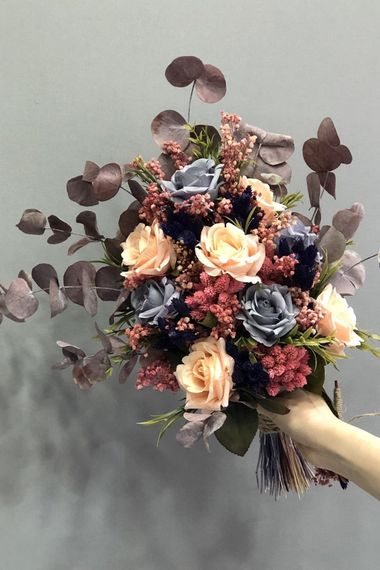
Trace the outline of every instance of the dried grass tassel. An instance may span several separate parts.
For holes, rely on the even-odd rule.
[[[300,451],[289,436],[279,430],[271,420],[264,416],[260,416],[260,445],[258,461],[256,472],[257,483],[261,493],[268,492],[277,500],[280,495],[293,491],[300,497],[311,485],[314,481],[315,474],[314,469],[305,459]]]

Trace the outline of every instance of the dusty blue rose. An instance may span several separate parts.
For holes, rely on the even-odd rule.
[[[177,202],[181,202],[197,194],[202,194],[209,193],[212,199],[217,198],[218,182],[222,168],[222,165],[215,166],[214,160],[210,159],[201,158],[196,160],[182,169],[175,172],[170,181],[162,181],[162,185],[168,190],[172,197],[173,201]]]
[[[242,311],[238,314],[237,318],[243,321],[243,325],[254,340],[267,346],[272,346],[282,337],[288,333],[296,324],[295,317],[299,312],[297,308],[293,306],[291,296],[286,286],[274,285],[251,285],[246,291],[241,299],[242,307]]]
[[[310,231],[310,227],[305,226],[301,220],[297,219],[295,223],[291,225],[287,228],[281,231],[279,239],[285,239],[291,249],[294,244],[298,241],[301,241],[304,247],[306,248],[313,244],[316,240],[318,236]]]
[[[131,306],[135,309],[137,317],[140,323],[153,325],[157,324],[159,317],[163,318],[167,316],[170,310],[170,305],[174,299],[179,298],[179,292],[176,291],[173,283],[168,278],[164,277],[158,282],[152,279],[148,280],[142,285],[132,292],[131,297]]]

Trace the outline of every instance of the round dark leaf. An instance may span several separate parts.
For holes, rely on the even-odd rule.
[[[132,372],[138,360],[138,355],[134,355],[122,366],[119,373],[119,377],[118,379],[120,384],[124,384],[127,380]]]
[[[318,175],[322,186],[328,194],[330,194],[334,199],[336,196],[335,192],[336,186],[336,178],[335,173],[331,172],[319,172]]]
[[[32,270],[32,277],[36,284],[43,290],[49,294],[50,284],[51,280],[55,280],[58,285],[58,276],[56,271],[52,265],[44,263],[35,266]]]
[[[128,180],[128,185],[133,196],[136,200],[142,204],[148,193],[136,180]]]
[[[68,239],[71,235],[72,229],[70,225],[63,221],[55,215],[49,215],[48,220],[50,227],[53,232],[53,234],[48,238],[47,242],[50,244],[57,244],[63,242]]]
[[[89,236],[84,236],[84,237],[73,243],[68,249],[68,255],[72,255],[82,248],[88,244],[93,242],[94,240],[88,237]]]
[[[114,197],[117,193],[122,182],[122,172],[119,164],[111,163],[101,167],[93,183],[93,187],[96,198],[100,201],[106,201]]]
[[[161,153],[157,159],[160,164],[161,168],[164,173],[164,180],[170,180],[172,176],[175,172],[177,170],[174,162],[172,158],[168,155],[164,153]]]
[[[324,172],[334,170],[341,164],[342,160],[340,155],[337,149],[320,140],[315,138],[311,138],[304,143],[303,148],[303,154],[305,162],[310,168],[316,172]]]
[[[330,145],[335,146],[340,146],[340,140],[333,122],[330,117],[325,117],[322,121],[318,129],[318,134],[317,132],[318,139]]]
[[[310,203],[310,206],[314,208],[316,207],[319,208],[320,198],[320,182],[318,174],[314,172],[308,174],[307,179],[307,184]]]
[[[21,218],[18,224],[16,225],[23,233],[35,235],[42,235],[45,230],[47,222],[46,216],[40,211],[36,209],[26,209],[23,213]]]
[[[23,320],[30,317],[37,311],[39,303],[33,294],[27,282],[22,278],[16,278],[11,284],[5,295],[4,301],[7,311],[19,320]]]
[[[360,212],[353,211],[350,209],[345,209],[337,212],[334,216],[332,221],[332,225],[344,235],[347,240],[351,239],[355,233],[359,226],[363,216]]]
[[[350,151],[347,146],[341,145],[336,149],[339,154],[341,158],[342,163],[346,164],[350,164],[352,161],[352,155]]]
[[[63,289],[58,286],[56,279],[50,279],[49,297],[51,316],[52,318],[57,315],[63,312],[67,308],[68,302],[67,297]]]
[[[119,222],[119,228],[123,236],[127,237],[135,228],[141,221],[138,213],[141,206],[139,202],[135,201],[130,204],[127,210],[126,210],[120,215]]]
[[[165,76],[169,83],[177,87],[185,87],[200,77],[204,70],[203,62],[199,58],[192,56],[182,56],[173,60],[170,65],[166,69]]]
[[[121,252],[122,254],[121,240],[120,240],[116,238],[106,238],[104,242],[104,245],[108,255],[111,259],[112,260],[117,262],[121,264]]]
[[[334,227],[329,227],[318,240],[317,244],[320,250],[327,253],[327,258],[329,263],[336,261],[341,258],[344,253],[346,246],[346,240],[342,232],[341,232]]]
[[[76,218],[76,222],[84,225],[85,234],[95,240],[101,240],[104,236],[100,234],[98,229],[96,213],[88,210],[80,212]]]
[[[195,89],[198,96],[204,103],[215,103],[222,99],[226,93],[226,83],[225,78],[221,70],[214,66],[209,64],[205,64],[204,69],[202,73],[195,83]]]
[[[178,143],[183,151],[188,146],[189,145],[189,136],[188,132],[184,127],[186,124],[186,120],[178,112],[171,110],[165,110],[157,115],[153,120],[151,124],[151,130],[153,139],[159,146],[168,141],[173,141]]]
[[[99,201],[95,194],[92,183],[83,180],[83,176],[78,176],[71,179],[67,182],[67,192],[70,199],[75,202],[85,207],[90,206],[97,205]]]
[[[86,161],[82,179],[87,182],[93,182],[98,174],[100,169],[98,165],[95,163],[91,161]]]
[[[78,261],[68,267],[65,272],[63,280],[67,297],[73,302],[82,306],[84,306],[83,281],[83,272],[86,271],[91,282],[95,282],[96,271],[95,267],[91,263],[84,261]]]
[[[287,161],[294,151],[294,142],[293,138],[287,135],[272,133],[267,133],[260,147],[260,156],[268,165],[278,165]]]
[[[120,274],[120,268],[113,266],[104,266],[97,271],[95,279],[96,291],[99,298],[104,301],[115,301],[119,298],[120,292],[122,288],[122,278]]]

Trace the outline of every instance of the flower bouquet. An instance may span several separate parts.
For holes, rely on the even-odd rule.
[[[109,326],[103,331],[95,324],[101,349],[89,356],[80,348],[62,340],[57,343],[64,355],[57,368],[72,367],[74,382],[83,390],[111,377],[114,366],[120,366],[119,383],[124,383],[138,366],[136,388],[180,393],[176,408],[141,423],[148,425],[160,424],[159,440],[172,425],[185,419],[176,435],[178,442],[188,448],[201,439],[209,450],[209,438],[213,435],[228,450],[243,457],[259,430],[260,434],[258,477],[260,489],[276,494],[291,490],[300,493],[314,481],[336,478],[345,486],[347,482],[335,474],[318,473],[306,462],[293,442],[257,414],[257,406],[282,415],[288,412],[277,395],[300,387],[322,395],[334,413],[338,413],[324,389],[326,366],[335,366],[347,349],[355,347],[379,354],[371,342],[380,338],[360,329],[346,299],[364,283],[365,271],[358,254],[351,249],[352,238],[363,217],[364,209],[359,202],[334,214],[331,224],[321,225],[321,197],[327,194],[335,198],[336,168],[352,161],[350,150],[341,143],[331,118],[322,119],[316,137],[305,141],[302,154],[311,171],[306,177],[310,208],[307,216],[297,210],[302,194],[286,192],[292,174],[288,161],[295,149],[291,136],[271,133],[243,122],[237,115],[222,112],[220,128],[190,122],[190,105],[194,93],[207,104],[219,101],[227,91],[223,72],[195,57],[179,57],[166,68],[166,79],[176,87],[191,86],[188,118],[170,109],[157,114],[151,125],[153,138],[162,150],[158,159],[146,162],[139,155],[125,165],[112,163],[101,167],[92,162],[86,162],[83,174],[67,181],[68,198],[87,209],[112,198],[122,189],[134,199],[120,217],[115,237],[105,237],[98,229],[95,211],[85,209],[78,214],[76,222],[83,225],[84,234],[68,248],[69,256],[97,241],[103,252],[97,269],[94,262],[76,261],[66,269],[61,286],[55,267],[44,262],[32,268],[31,275],[21,270],[17,278],[0,292],[0,315],[21,323],[38,309],[37,292],[42,291],[49,295],[51,318],[65,310],[69,301],[81,306],[94,318],[99,300],[111,303]],[[26,234],[49,234],[48,243],[60,244],[72,236],[72,227],[55,215],[46,216],[39,210],[29,209],[24,212],[17,227]]]

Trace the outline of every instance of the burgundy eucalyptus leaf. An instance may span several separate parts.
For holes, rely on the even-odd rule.
[[[124,303],[128,300],[130,293],[131,292],[126,289],[122,289],[118,298],[115,304],[115,307],[113,313],[109,316],[109,321],[111,325],[114,323],[115,318],[115,314],[120,311],[122,311]]]
[[[320,140],[330,145],[335,146],[340,146],[340,140],[335,127],[334,123],[330,117],[325,117],[322,121],[318,129],[317,135]]]
[[[0,323],[2,322],[3,318],[4,317],[8,318],[13,321],[16,322],[25,322],[25,319],[20,319],[16,317],[10,313],[9,312],[6,307],[5,300],[6,291],[5,289],[4,293],[0,293]]]
[[[227,417],[225,413],[216,411],[205,421],[204,429],[203,433],[203,437],[205,441],[209,437],[223,425]]]
[[[134,355],[121,367],[118,380],[120,384],[124,384],[128,379],[132,372],[138,360],[138,355]]]
[[[56,279],[50,279],[49,296],[50,308],[51,314],[51,318],[61,313],[66,309],[68,304],[68,300],[66,295],[64,291],[59,286]]]
[[[119,221],[119,228],[123,236],[127,237],[136,227],[142,221],[139,217],[139,211],[142,205],[137,201],[133,201],[129,206],[120,216]]]
[[[313,208],[319,208],[320,200],[320,182],[318,174],[314,172],[308,174],[307,179],[307,183],[310,205]]]
[[[119,164],[114,163],[110,163],[101,168],[92,184],[96,198],[100,201],[106,201],[114,197],[118,192],[123,179],[122,171]]]
[[[180,428],[176,435],[176,441],[181,445],[186,448],[190,448],[202,437],[204,428],[204,422],[200,421],[196,422],[187,422],[184,426]]]
[[[64,356],[70,359],[71,363],[73,363],[73,364],[79,360],[83,359],[86,355],[86,353],[80,348],[64,341],[60,340],[56,342],[57,346],[62,349],[62,352]]]
[[[241,174],[251,178],[256,178],[266,182],[262,175],[265,174],[275,175],[280,177],[284,180],[285,184],[289,183],[291,179],[291,168],[288,163],[284,163],[275,166],[266,164],[259,155],[257,158],[247,161],[247,163],[242,166],[241,170]]]
[[[320,182],[325,191],[335,199],[336,197],[336,192],[335,194],[336,186],[336,177],[335,173],[331,172],[319,172],[318,174]]]
[[[79,250],[90,243],[94,243],[94,240],[87,236],[83,236],[85,237],[81,238],[77,241],[70,245],[67,252],[70,256],[74,254]]]
[[[19,320],[23,320],[29,318],[37,311],[39,304],[27,282],[22,278],[17,277],[11,284],[5,295],[4,302],[8,312]]]
[[[36,284],[43,290],[47,293],[49,293],[50,285],[51,280],[55,280],[58,285],[58,276],[56,271],[52,265],[44,263],[41,264],[39,264],[32,269],[32,277]]]
[[[294,152],[294,141],[291,136],[274,133],[267,133],[261,144],[261,147],[259,153],[262,159],[268,164],[274,166],[286,162]]]
[[[86,161],[83,174],[83,180],[87,182],[93,182],[97,176],[99,172],[100,168],[97,164],[91,161]]]
[[[128,185],[133,196],[138,202],[142,204],[148,193],[137,181],[132,179],[128,181]]]
[[[122,285],[123,280],[120,274],[120,268],[113,266],[104,266],[97,271],[95,279],[96,291],[99,298],[104,301],[115,301],[118,299],[123,286]]]
[[[195,90],[199,98],[206,103],[215,103],[221,100],[226,95],[226,80],[221,70],[214,66],[206,63],[202,72],[195,82]]]
[[[44,234],[46,227],[47,223],[47,219],[45,215],[40,211],[36,209],[26,209],[23,213],[19,223],[15,226],[24,233],[34,235],[40,235]]]
[[[344,253],[346,246],[346,240],[343,234],[338,230],[334,227],[331,226],[322,236],[318,238],[317,243],[318,247],[322,252],[326,252],[328,261],[330,263],[336,261],[341,258]]]
[[[121,258],[122,248],[121,246],[122,240],[121,240],[117,238],[106,238],[104,242],[104,245],[108,255],[111,259],[112,260],[121,264]]]
[[[310,218],[309,218],[303,214],[300,214],[300,212],[292,212],[292,216],[294,216],[300,220],[305,226],[310,228],[313,224],[313,223]]]
[[[311,138],[304,143],[303,148],[303,155],[306,163],[314,172],[324,172],[334,170],[339,167],[342,161],[341,157],[336,148],[316,138]]]
[[[66,269],[63,279],[66,294],[71,301],[84,307],[84,297],[82,287],[83,272],[86,271],[88,275],[90,282],[95,282],[96,269],[91,263],[84,261],[77,261]]]
[[[87,389],[91,388],[93,384],[105,380],[107,376],[107,370],[110,368],[111,364],[106,351],[102,350],[93,355],[84,357],[83,360],[78,361],[74,364],[73,371],[74,382],[82,389]]]
[[[115,335],[109,335],[108,337],[112,347],[112,353],[115,355],[123,355],[125,352],[127,345],[127,343],[122,340],[122,339]]]
[[[359,288],[364,284],[366,274],[364,265],[361,262],[361,258],[356,252],[347,249],[344,254],[341,260],[342,264],[338,271],[334,274],[330,280],[330,282],[337,291],[337,292],[343,296],[353,296]]]
[[[100,202],[99,201],[95,194],[94,189],[92,183],[85,181],[82,176],[78,176],[71,179],[67,182],[67,192],[70,199],[78,204],[86,207],[96,205]]]
[[[24,279],[27,283],[30,289],[34,288],[33,287],[32,278],[31,274],[28,273],[23,270],[20,270],[18,274],[18,277]]]
[[[77,223],[83,224],[85,233],[86,235],[94,240],[101,240],[105,237],[100,234],[97,224],[97,218],[96,213],[92,211],[87,210],[79,213],[76,219]]]
[[[352,155],[350,151],[346,146],[342,145],[340,145],[337,149],[337,151],[339,154],[341,158],[342,163],[346,164],[350,164],[352,161]]]
[[[50,235],[47,241],[50,244],[56,244],[61,243],[67,240],[71,235],[72,229],[70,225],[63,221],[55,215],[50,215],[48,218],[49,225],[54,234]]]
[[[82,272],[82,285],[84,306],[85,310],[91,315],[89,316],[95,316],[97,312],[97,296],[95,291],[93,287],[93,283],[92,274],[88,267],[84,266]]]
[[[180,56],[173,60],[169,66],[165,69],[165,76],[169,83],[176,87],[183,87],[187,86],[200,77],[204,70],[204,66],[202,62],[199,58],[192,56]]]
[[[151,130],[153,139],[159,146],[168,141],[173,141],[178,143],[183,151],[188,146],[189,142],[189,135],[188,130],[184,127],[187,122],[178,112],[171,110],[165,110],[157,115],[153,120],[151,124]]]
[[[173,160],[170,156],[164,153],[161,153],[157,159],[160,164],[162,170],[164,174],[164,180],[170,180],[172,176],[175,172],[177,169]]]
[[[98,323],[95,323],[95,327],[100,341],[101,341],[103,348],[108,354],[112,354],[113,352],[113,347],[108,335],[107,335],[101,330],[97,324]]]
[[[332,225],[344,235],[347,240],[351,239],[354,235],[358,228],[363,218],[364,213],[364,209],[362,205],[358,203],[359,209],[355,203],[353,206],[354,209],[346,209],[338,211],[334,216],[332,221]]]

